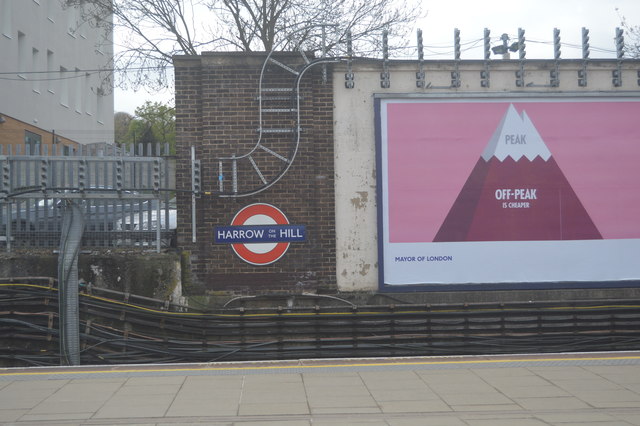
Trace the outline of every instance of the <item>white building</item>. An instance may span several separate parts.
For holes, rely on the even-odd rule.
[[[0,50],[2,57],[0,65],[0,139],[2,145],[28,145],[32,150],[37,145],[44,146],[62,142],[66,146],[81,144],[113,142],[113,85],[108,73],[113,55],[113,43],[110,31],[94,27],[83,21],[83,11],[78,8],[64,8],[61,0],[0,0]]]

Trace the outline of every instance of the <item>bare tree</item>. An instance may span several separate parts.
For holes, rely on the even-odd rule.
[[[635,59],[640,58],[640,25],[630,25],[626,18],[622,17],[621,27],[624,29],[625,41],[625,48],[627,56]]]
[[[113,64],[116,74],[115,84],[121,87],[131,85],[135,88],[144,86],[151,90],[163,88],[168,85],[166,73],[167,69],[172,63],[172,55],[196,55],[201,50],[214,47],[220,41],[202,24],[201,15],[209,11],[204,5],[204,0],[62,0],[67,7],[77,7],[81,9],[83,21],[92,25],[108,29],[110,33],[118,32],[115,42]]]
[[[347,33],[351,33],[352,40],[359,48],[360,54],[370,55],[380,43],[382,30],[393,29],[399,40],[411,29],[411,24],[423,15],[419,3],[401,2],[390,0],[210,0],[209,6],[222,22],[234,23],[225,27],[221,33],[223,39],[237,49],[246,51],[259,50],[270,51],[275,48],[282,50],[294,49],[302,45],[308,50],[325,50],[338,54],[343,53]]]
[[[154,89],[167,86],[166,71],[174,55],[195,55],[204,50],[233,50],[248,51],[293,50],[303,46],[305,50],[325,51],[338,55],[344,52],[344,44],[347,33],[351,33],[357,53],[364,56],[375,56],[372,52],[379,54],[379,45],[383,29],[390,29],[398,41],[403,39],[407,32],[412,31],[411,24],[423,16],[419,0],[412,3],[392,0],[62,0],[67,6],[82,7],[85,20],[93,25],[110,26],[121,35],[120,43],[115,46],[114,68],[122,73],[116,76],[116,83],[119,87],[130,85]]]

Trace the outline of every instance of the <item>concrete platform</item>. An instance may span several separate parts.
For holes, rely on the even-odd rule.
[[[609,353],[554,354],[537,355],[321,360],[197,364],[0,369],[0,424],[7,425],[296,425],[434,425],[439,426],[562,425],[640,425],[640,352],[617,352]]]

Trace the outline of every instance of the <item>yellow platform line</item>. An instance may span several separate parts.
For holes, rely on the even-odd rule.
[[[296,369],[308,370],[327,368],[381,367],[408,366],[432,366],[486,364],[532,363],[590,361],[607,361],[640,360],[640,355],[634,356],[569,357],[549,358],[522,358],[478,359],[431,361],[391,362],[352,363],[307,365],[302,364],[251,366],[234,366],[230,365],[215,367],[161,368],[136,368],[120,369],[116,366],[112,369],[81,370],[76,372],[76,367],[61,367],[61,371],[25,371],[17,372],[0,369],[0,377],[17,376],[87,375],[94,374],[149,373],[184,372],[231,371],[250,371]],[[81,368],[91,368],[86,366]]]

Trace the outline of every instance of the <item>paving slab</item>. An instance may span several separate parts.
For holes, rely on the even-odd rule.
[[[174,401],[167,410],[165,416],[168,417],[198,417],[221,416],[237,416],[239,405],[237,400],[233,402],[221,401],[188,400],[186,401]]]
[[[355,426],[387,426],[390,424],[386,421],[383,421],[375,419],[364,419],[350,418],[346,419],[342,418],[340,419],[322,419],[316,420],[315,418],[311,424],[313,426],[342,426],[346,425]]]
[[[468,423],[455,417],[446,417],[434,415],[425,416],[423,415],[419,417],[413,417],[409,416],[402,418],[392,418],[387,420],[388,426],[414,426],[418,425],[423,426],[468,426]]]
[[[241,403],[238,410],[239,415],[288,415],[309,414],[310,410],[309,406],[306,402],[258,403]]]
[[[589,410],[585,411],[565,412],[543,412],[538,414],[538,417],[542,420],[550,424],[582,423],[586,424],[590,422],[605,422],[603,423],[619,421],[619,418],[611,414],[593,410]]]
[[[457,412],[520,412],[524,410],[520,405],[513,403],[515,404],[489,404],[475,405],[471,404],[457,405],[451,405],[452,409]]]
[[[561,379],[557,380],[549,379],[550,383],[567,391],[572,392],[591,389],[606,390],[621,390],[626,388],[622,385],[600,377],[592,379]]]
[[[243,392],[240,401],[241,404],[259,403],[306,403],[307,401],[307,396],[303,388],[298,390],[278,390],[278,392],[257,392],[255,391]]]
[[[174,384],[182,384],[185,380],[186,377],[182,375],[160,376],[154,376],[144,375],[146,376],[135,377],[131,377],[125,382],[124,386],[134,386],[138,385],[149,386],[167,385]]]
[[[333,407],[311,407],[311,414],[341,414],[345,415],[362,414],[379,413],[382,411],[377,407],[354,406],[348,407]]]
[[[141,395],[158,395],[169,394],[174,395],[179,391],[182,385],[180,384],[170,384],[148,385],[133,385],[123,384],[115,393],[116,396],[128,396],[135,397]]]
[[[252,422],[242,422],[242,426],[311,426],[311,422],[307,421],[301,421],[295,420],[293,421],[284,421],[266,422],[262,421]],[[313,423],[314,426],[317,424]]]
[[[44,414],[49,413],[54,414],[69,413],[67,414],[78,413],[92,413],[101,408],[104,402],[100,401],[82,402],[75,402],[71,401],[61,402],[46,400],[29,411],[30,414]]]
[[[207,421],[207,423],[201,422],[188,422],[190,421],[183,422],[178,419],[176,422],[169,422],[161,421],[163,422],[154,423],[148,426],[205,426],[203,425],[210,426],[234,426],[234,421],[220,421],[222,422],[214,421]]]
[[[590,422],[586,423],[586,424],[581,422],[575,423],[562,423],[562,425],[560,426],[630,426],[630,424],[626,422],[622,421],[614,421],[612,422]]]
[[[383,413],[424,413],[445,412],[452,411],[451,407],[441,400],[429,400],[427,401],[414,400],[410,401],[382,401],[378,402],[380,408]]]
[[[549,386],[551,383],[547,379],[531,374],[533,375],[522,376],[520,375],[511,377],[502,375],[493,377],[491,376],[483,376],[484,381],[495,388],[516,387]]]
[[[615,402],[626,403],[627,406],[636,407],[640,407],[640,394],[635,392],[624,389],[618,389],[616,390],[591,388],[590,389],[575,391],[574,396],[592,405],[599,403],[606,403]]]
[[[170,394],[151,395],[152,396],[142,395],[137,397],[123,396],[116,396],[110,399],[95,414],[94,418],[125,418],[129,417],[133,418],[144,417],[163,417],[168,410],[175,396]]]
[[[580,409],[591,408],[588,404],[581,400],[575,397],[544,397],[540,398],[514,398],[514,401],[525,409],[534,411],[541,410],[557,410]]]
[[[94,413],[92,410],[91,412],[67,413],[57,413],[35,414],[26,414],[20,418],[20,422],[32,422],[34,421],[48,423],[55,421],[86,420],[90,419]]]
[[[55,393],[55,390],[49,389],[34,389],[32,390],[22,390],[14,392],[0,392],[0,409],[31,409],[35,407],[40,403]]]
[[[450,393],[441,393],[440,396],[445,402],[451,405],[494,405],[513,404],[515,401],[500,393],[494,391],[492,392]]]
[[[466,421],[469,426],[515,426],[513,425],[522,426],[548,426],[548,423],[539,420],[534,418],[526,418],[506,419],[494,418],[496,419],[476,420],[468,420]]]
[[[507,395],[511,398],[544,397],[566,397],[572,395],[568,392],[553,385],[549,385],[545,386],[533,386],[529,387],[511,386],[500,386],[496,388],[501,394]]]
[[[618,412],[612,413],[612,416],[619,420],[628,422],[629,424],[634,425],[640,425],[640,410],[637,410],[637,409],[632,412]]]
[[[420,401],[441,400],[440,396],[435,392],[429,389],[423,388],[425,389],[369,389],[371,396],[378,401]]]
[[[4,423],[9,422],[13,422],[17,420],[29,412],[29,410],[23,409],[0,409],[0,422]]]
[[[465,426],[536,425],[640,425],[640,353],[626,353],[623,361],[618,354],[547,355],[377,359],[367,360],[314,360],[259,363],[224,363],[175,366],[114,366],[98,368],[95,374],[87,367],[78,368],[21,370],[24,374],[0,369],[0,423],[20,426],[165,425],[307,425]]]
[[[347,398],[329,394],[321,397],[309,397],[308,402],[309,406],[314,407],[377,407],[376,400],[369,396],[354,396]]]

